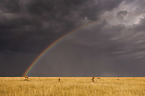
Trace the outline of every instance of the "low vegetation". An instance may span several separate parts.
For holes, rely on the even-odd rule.
[[[121,78],[115,77],[98,77],[94,79],[94,82],[92,82],[91,77],[60,77],[62,78],[56,77],[29,77],[29,80],[25,80],[25,78],[23,77],[0,77],[0,96],[145,96],[145,77],[119,77]]]

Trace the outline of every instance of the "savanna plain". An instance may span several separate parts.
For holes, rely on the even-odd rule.
[[[96,77],[94,80],[94,82],[91,81],[91,77],[60,77],[60,81],[59,82],[59,77],[29,77],[28,81],[27,79],[26,81],[24,77],[0,77],[0,96],[145,96],[145,77]]]

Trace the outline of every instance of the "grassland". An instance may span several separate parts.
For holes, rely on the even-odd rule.
[[[59,83],[58,81],[58,77],[30,77],[29,80],[30,81],[24,80],[24,77],[0,77],[0,96],[145,96],[145,77],[120,77],[119,79],[116,77],[105,77],[95,78],[95,82],[91,82],[91,77],[61,77],[61,79]]]

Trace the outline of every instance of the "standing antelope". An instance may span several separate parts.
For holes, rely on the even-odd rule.
[[[92,80],[93,83],[95,78],[96,77],[92,77],[91,81]]]
[[[58,82],[60,82],[60,78],[59,77]]]
[[[24,75],[25,76],[25,80],[28,80],[28,76]]]

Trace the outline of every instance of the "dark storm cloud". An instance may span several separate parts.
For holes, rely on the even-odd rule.
[[[0,2],[0,6],[1,10],[9,13],[9,12],[12,13],[17,13],[21,11],[21,6],[19,5],[19,1],[21,0],[1,0]]]
[[[99,19],[101,12],[108,10],[110,10],[117,6],[121,1],[116,0],[114,1],[110,0],[106,1],[98,0],[93,0],[89,1],[85,0],[37,0],[24,0],[26,1],[20,0],[1,0],[0,3],[0,24],[1,38],[0,38],[2,41],[8,43],[5,45],[1,43],[2,47],[0,48],[3,49],[8,48],[8,50],[12,50],[15,48],[17,50],[26,51],[24,52],[31,50],[30,51],[34,50],[36,53],[36,51],[41,52],[44,48],[45,47],[51,43],[57,38],[66,33],[78,27],[87,23],[84,19],[87,18],[88,21],[96,20]],[[11,43],[14,43],[12,42],[17,42],[13,44],[13,48],[11,48]],[[41,44],[42,48],[36,48],[40,46]],[[31,40],[31,44],[29,44],[30,42]],[[37,42],[37,44],[34,43]],[[9,48],[7,47],[10,46]],[[36,50],[33,49],[35,48]]]
[[[56,50],[62,51],[59,57],[60,59],[64,60],[65,55],[68,56],[68,60],[69,65],[66,64],[66,68],[68,67],[72,67],[77,68],[70,63],[69,59],[73,57],[72,62],[77,63],[77,61],[84,62],[87,70],[87,63],[91,62],[95,69],[95,67],[100,67],[97,65],[93,65],[95,62],[104,64],[102,66],[107,66],[104,70],[108,70],[108,74],[113,70],[117,67],[121,65],[115,65],[117,63],[121,64],[125,62],[129,62],[135,64],[128,59],[133,58],[138,58],[135,60],[140,60],[143,62],[142,58],[144,57],[145,29],[144,24],[145,19],[144,11],[145,9],[144,4],[145,4],[144,0],[1,0],[0,3],[0,57],[4,58],[0,60],[4,63],[3,66],[7,63],[9,65],[12,63],[21,66],[17,63],[20,63],[24,69],[30,64],[39,53],[58,38],[63,35],[83,25],[93,22],[97,22],[97,24],[76,34],[72,36],[73,40],[68,40],[68,43],[62,48]],[[70,52],[64,52],[65,48],[68,50],[79,50],[76,52],[82,55],[77,56],[74,51]],[[9,58],[13,57],[14,61],[6,62],[3,59],[8,57]],[[82,59],[89,60],[85,62],[76,58],[76,57],[80,58],[82,57]],[[52,62],[58,53],[56,52],[52,57]],[[84,52],[88,50],[93,50],[88,52],[86,57]],[[23,59],[30,54],[34,55],[30,55],[28,60]],[[104,65],[108,62],[113,65]],[[127,67],[126,69],[129,68],[129,65],[122,65]],[[21,59],[15,62],[16,58]],[[20,60],[25,61],[21,64]],[[95,57],[99,58],[94,61]],[[76,69],[79,70],[81,65]],[[78,48],[74,48],[75,44]],[[52,68],[52,72],[56,68]],[[98,72],[102,72],[98,68]],[[73,54],[72,56],[68,54],[67,53]],[[62,53],[64,56],[60,57]],[[22,55],[16,55],[20,53]],[[101,74],[107,74],[106,72]],[[140,64],[142,67],[142,62]],[[56,67],[54,66],[50,66],[50,67]],[[112,66],[117,66],[113,68]],[[63,68],[59,70],[64,70]],[[70,70],[68,69],[66,73]],[[115,73],[110,73],[111,74],[116,74]],[[3,53],[5,56],[3,57]],[[85,70],[81,71],[84,72]]]
[[[145,40],[145,22],[144,24],[145,16],[144,11],[145,7],[141,6],[145,3],[143,0],[125,0],[115,7],[111,8],[109,5],[105,7],[101,8],[101,2],[100,7],[96,6],[89,8],[86,7],[88,14],[83,13],[84,19],[86,15],[88,20],[95,20],[98,22],[92,26],[87,28],[82,28],[81,32],[77,32],[69,37],[69,36],[59,45],[55,47],[52,51],[47,53],[38,64],[29,74],[33,76],[40,74],[40,76],[48,76],[48,74],[51,76],[86,76],[90,75],[105,76],[144,76],[144,70],[145,44],[144,46]],[[90,15],[92,9],[93,16]],[[108,7],[112,9],[104,9]],[[98,13],[93,13],[97,10]],[[49,65],[48,62],[54,66]],[[86,10],[84,8],[80,10]],[[43,67],[41,70],[41,65]],[[101,10],[96,9],[100,8]],[[95,18],[95,14],[97,14],[96,16]],[[99,16],[99,21],[98,19]]]

